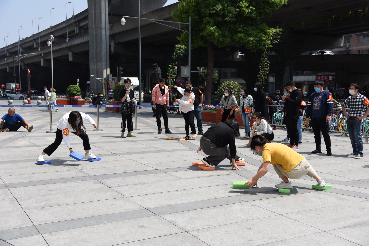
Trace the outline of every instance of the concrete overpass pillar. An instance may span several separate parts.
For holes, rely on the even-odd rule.
[[[108,0],[88,0],[88,18],[89,40],[89,59],[90,75],[95,75],[91,80],[90,87],[90,91],[102,93],[104,92],[103,85],[103,80],[99,79],[98,80],[95,78],[106,78],[107,74],[110,74],[109,55],[109,31],[108,8]]]

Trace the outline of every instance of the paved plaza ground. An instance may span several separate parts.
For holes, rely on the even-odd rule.
[[[335,134],[331,135],[333,156],[309,154],[315,147],[312,133],[304,132],[300,151],[328,184],[333,186],[333,190],[317,191],[311,188],[315,181],[307,176],[292,183],[294,187],[290,194],[279,194],[273,186],[280,181],[273,168],[258,183],[259,188],[247,190],[232,190],[232,181],[246,181],[255,174],[261,163],[261,157],[252,154],[249,148],[245,148],[246,140],[237,138],[237,151],[248,163],[239,171],[231,170],[229,163],[225,160],[216,171],[203,171],[190,165],[194,161],[199,161],[204,157],[203,153],[195,154],[200,138],[190,141],[165,140],[166,134],[158,135],[155,121],[150,108],[140,109],[138,115],[138,129],[133,132],[138,137],[122,139],[120,135],[121,114],[102,111],[100,115],[100,128],[104,131],[95,131],[86,123],[93,153],[103,159],[98,162],[77,161],[69,157],[69,152],[64,142],[52,156],[45,158],[52,161],[52,165],[36,165],[36,156],[53,141],[56,135],[45,132],[49,129],[49,115],[45,108],[16,108],[16,112],[22,115],[29,123],[35,125],[31,134],[22,127],[19,132],[0,133],[0,246],[93,245],[255,245],[369,245],[369,162],[369,144],[364,144],[364,158],[359,160],[345,157],[352,152],[349,138]],[[175,137],[184,137],[184,119],[179,115],[169,115],[170,129]],[[73,135],[70,139],[74,150],[83,154],[82,140]],[[71,108],[63,108],[53,114],[55,131],[57,120]],[[286,131],[278,128],[275,132],[275,143],[286,137]],[[77,108],[96,119],[96,108]],[[1,117],[7,112],[7,108],[0,108]],[[211,125],[204,124],[205,131]],[[0,100],[3,106],[8,101]]]

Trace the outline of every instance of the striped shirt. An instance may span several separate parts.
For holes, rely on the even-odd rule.
[[[369,100],[363,95],[359,93],[358,94],[356,97],[350,96],[346,99],[342,106],[345,108],[349,108],[351,110],[348,112],[349,116],[357,117],[355,116],[363,116],[367,110],[369,106]]]

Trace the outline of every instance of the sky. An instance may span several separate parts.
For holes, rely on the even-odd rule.
[[[87,8],[87,0],[11,0],[0,0],[0,47],[4,47],[7,43],[8,45],[17,42],[19,38],[18,31],[19,29],[20,39],[31,36],[34,33],[38,33],[38,24],[40,32],[50,27],[51,23],[53,25],[66,21],[66,13],[69,19],[73,14],[73,8],[75,14],[79,13]],[[179,0],[168,0],[166,4],[167,5],[177,2]],[[51,11],[51,18],[50,15],[50,9]]]

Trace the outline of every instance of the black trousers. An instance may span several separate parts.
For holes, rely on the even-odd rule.
[[[194,111],[190,111],[186,113],[183,113],[183,117],[185,120],[185,126],[186,134],[188,137],[189,133],[189,127],[191,127],[191,132],[195,134],[196,134],[196,129],[194,123]]]
[[[132,120],[133,116],[132,117],[132,112],[130,113],[122,113],[123,130],[124,133],[125,131],[125,129],[128,128],[128,132],[132,132],[133,130],[133,124]]]
[[[4,129],[8,128],[10,132],[11,131],[17,131],[19,128],[23,126],[24,128],[26,125],[23,121],[19,122],[14,125],[10,125],[3,121],[2,122],[0,125],[0,129]]]
[[[291,146],[295,145],[298,146],[299,139],[299,135],[297,125],[299,117],[298,115],[289,115],[286,120],[288,135],[290,139],[290,144]]]
[[[62,130],[58,129],[57,129],[56,133],[56,137],[53,143],[44,149],[43,152],[50,156],[59,146],[61,143],[63,139]],[[84,132],[81,132],[81,133],[79,136],[83,141],[84,150],[88,150],[92,149],[90,147],[88,135]],[[76,135],[76,133],[74,132],[72,133]]]
[[[230,118],[231,119],[235,118],[235,113],[234,111],[232,115],[230,115],[231,109],[224,109],[224,112],[223,113],[221,122],[223,122],[227,121],[228,115]]]
[[[157,104],[156,107],[156,113],[157,125],[158,129],[161,129],[161,116],[163,116],[165,129],[168,129],[168,121],[167,110],[167,106],[166,104],[162,105]]]
[[[324,138],[324,139],[327,151],[330,152],[331,150],[331,142],[329,134],[329,125],[327,121],[326,123],[326,119],[314,118],[311,121],[312,129],[313,129],[316,146],[317,151],[318,150],[321,150],[321,140],[320,133],[321,131]]]
[[[274,133],[268,134],[270,133],[265,133],[260,135],[264,136],[270,143],[274,138]]]

